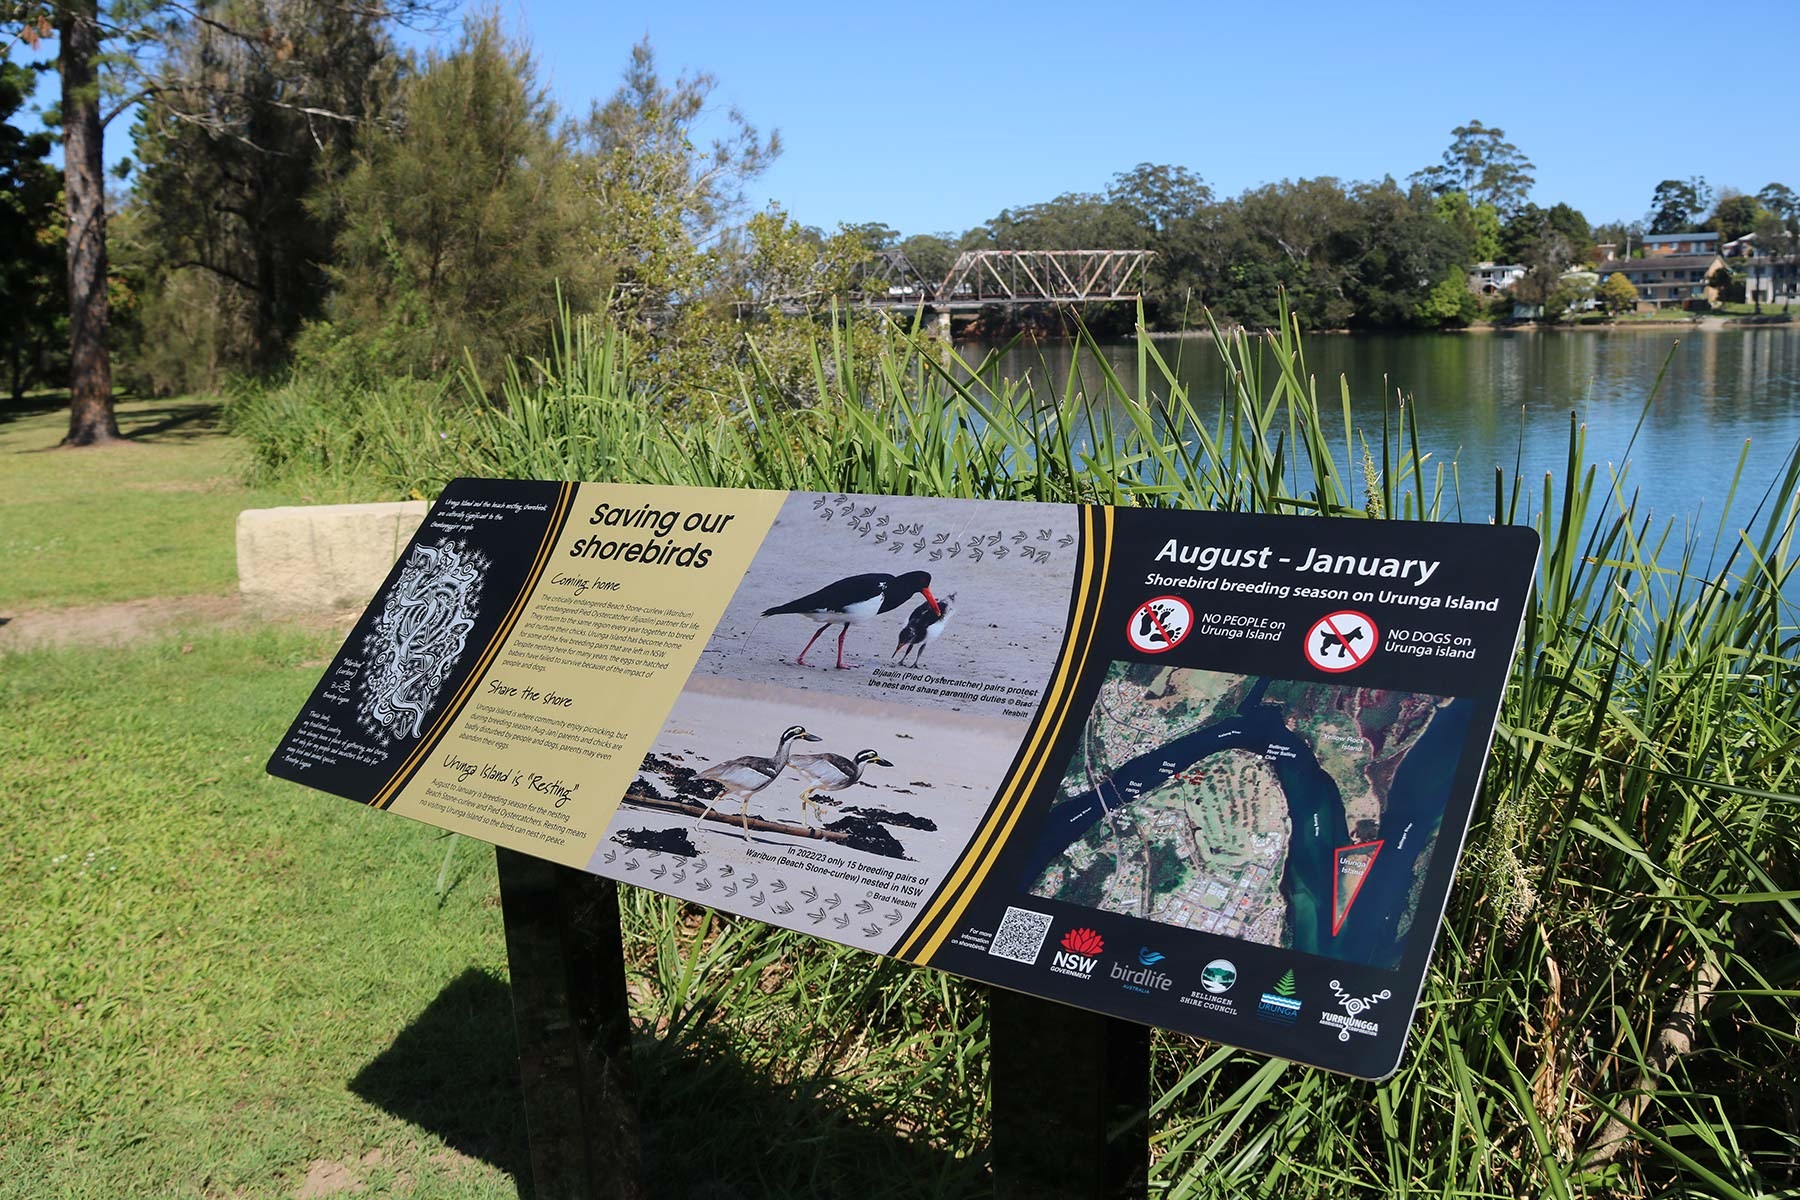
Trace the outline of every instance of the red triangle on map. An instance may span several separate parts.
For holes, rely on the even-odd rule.
[[[1384,838],[1337,848],[1334,852],[1333,887],[1333,915],[1332,936],[1337,936],[1347,918],[1356,898],[1384,843]],[[1351,876],[1346,880],[1347,869]]]

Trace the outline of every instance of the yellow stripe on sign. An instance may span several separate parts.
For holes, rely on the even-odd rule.
[[[1109,547],[1095,545],[1096,509],[1083,508],[1083,554],[1075,607],[1059,660],[1059,670],[1045,696],[1044,717],[1032,732],[1031,741],[1011,781],[937,898],[896,954],[912,959],[922,939],[930,939],[919,962],[927,961],[971,901],[974,889],[987,874],[1004,840],[1002,833],[1014,827],[1043,769],[1044,763],[1063,722],[1084,653],[1077,648],[1083,643],[1082,629],[1092,624],[1100,600],[1093,590],[1096,552],[1105,560]],[[943,921],[936,934],[929,933],[940,917]],[[1110,512],[1105,518],[1110,528]]]
[[[990,851],[986,854],[953,908],[925,947],[918,961],[927,964],[957,924],[992,869],[1024,810],[1026,800],[1034,793],[1048,763],[1049,752],[1067,721],[1074,697],[1074,681],[1093,646],[1110,566],[1113,514],[1111,507],[1098,509],[1098,517],[1106,530],[1098,554],[1100,571],[1098,587],[1092,592],[1080,644],[1065,660],[1057,713],[1044,732],[1043,749],[1031,771],[1029,779],[1016,789],[1016,799],[1003,814],[1003,825]]]
[[[405,761],[370,802],[371,807],[385,809],[394,801],[402,787],[439,741],[477,686],[518,620],[548,563],[552,549],[575,496],[576,484],[562,483],[533,561],[512,606],[496,629],[464,682]]]

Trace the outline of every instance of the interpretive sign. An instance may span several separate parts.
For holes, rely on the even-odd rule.
[[[899,497],[471,480],[447,488],[270,760],[270,773],[546,859],[836,941],[1081,1007],[1374,1079],[1397,1067],[1477,791],[1538,550],[1530,529]]]

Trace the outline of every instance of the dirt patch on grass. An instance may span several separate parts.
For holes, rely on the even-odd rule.
[[[254,624],[236,594],[145,598],[117,603],[0,613],[0,652],[58,646],[122,645],[189,629],[213,630]],[[357,615],[353,613],[296,617],[293,623],[311,628],[347,630]]]
[[[363,1190],[364,1185],[346,1164],[333,1160],[315,1160],[309,1164],[306,1177],[295,1194],[295,1200],[320,1200],[324,1198]]]

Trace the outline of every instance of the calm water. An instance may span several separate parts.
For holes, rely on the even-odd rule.
[[[1742,522],[1777,476],[1800,435],[1800,329],[1785,327],[1729,331],[1518,333],[1315,337],[1304,340],[1308,367],[1335,414],[1340,374],[1350,380],[1355,414],[1378,431],[1383,391],[1409,395],[1418,406],[1422,450],[1459,468],[1466,519],[1485,520],[1491,512],[1492,468],[1522,462],[1528,479],[1564,473],[1570,412],[1587,424],[1589,462],[1623,467],[1628,445],[1659,371],[1667,360],[1668,372],[1629,456],[1628,482],[1658,516],[1683,518],[1698,513],[1709,537],[1747,440],[1751,446],[1732,520]],[[1219,396],[1224,377],[1213,342],[1190,338],[1159,343],[1198,402]],[[1016,348],[1001,364],[1006,376],[1058,380],[1067,373],[1073,350],[1065,344]],[[1123,379],[1135,377],[1135,351],[1124,345],[1104,348]]]

